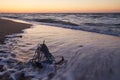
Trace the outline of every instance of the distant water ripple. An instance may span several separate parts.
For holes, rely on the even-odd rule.
[[[0,17],[4,17],[23,20],[30,22],[36,23],[39,24],[51,25],[59,27],[74,29],[78,30],[82,30],[91,32],[95,32],[105,34],[117,36],[120,36],[120,13],[43,13],[45,14],[40,13],[36,13],[20,14],[2,14],[1,12]]]

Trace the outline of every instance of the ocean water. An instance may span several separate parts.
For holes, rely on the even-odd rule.
[[[23,20],[39,24],[51,25],[59,27],[74,29],[78,30],[82,30],[86,31],[99,33],[111,35],[118,36],[120,36],[120,13],[58,13],[60,14],[56,13],[46,13],[40,14],[40,13],[18,14],[2,14],[1,12],[0,17],[2,17],[11,18]]]
[[[6,36],[5,44],[1,45],[0,46],[0,67],[4,66],[3,67],[3,69],[0,69],[0,80],[4,79],[5,80],[23,80],[22,77],[25,80],[29,79],[34,80],[84,80],[120,80],[120,75],[119,77],[120,71],[120,57],[119,59],[120,53],[120,49],[119,51],[120,45],[120,38],[117,36],[120,36],[120,14],[0,14],[0,17],[5,18],[7,18],[17,22],[21,22],[26,23],[25,21],[29,22],[33,24],[30,28],[24,30],[24,33],[15,34]],[[64,56],[65,60],[62,65],[60,65],[55,68],[54,65],[46,65],[43,69],[39,69],[34,67],[30,64],[29,65],[29,60],[32,58],[35,53],[38,44],[43,42],[43,40],[46,40],[46,44],[48,47],[50,51],[56,59],[58,61],[60,56]],[[113,36],[103,35],[94,33],[90,33],[95,32],[104,34],[115,35]],[[68,28],[69,29],[64,29],[64,28]],[[90,31],[88,32],[84,32],[86,31]],[[5,77],[8,76],[10,77]]]

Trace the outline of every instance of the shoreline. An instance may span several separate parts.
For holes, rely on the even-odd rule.
[[[78,80],[105,80],[103,79],[110,80],[119,80],[120,78],[118,75],[120,74],[120,67],[119,69],[120,63],[119,65],[120,57],[119,59],[120,53],[119,47],[120,49],[120,39],[119,37],[101,34],[91,32],[74,30],[70,29],[66,29],[58,27],[53,26],[41,25],[36,25],[32,28],[30,28],[26,30],[26,34],[23,34],[23,37],[17,41],[17,45],[14,41],[9,41],[6,46],[8,46],[2,49],[6,52],[6,48],[10,49],[10,52],[8,49],[8,51],[5,55],[2,51],[1,54],[2,55],[0,58],[2,58],[1,63],[1,64],[6,63],[5,65],[6,65],[10,66],[5,70],[2,72],[9,72],[10,75],[16,74],[17,75],[14,75],[15,78],[22,79],[21,78],[23,71],[25,75],[27,74],[28,76],[24,76],[23,78],[26,79],[31,78],[30,80],[32,80],[31,75],[31,73],[32,73],[35,79],[40,79],[45,78],[41,75],[45,75],[48,76],[47,72],[52,72],[48,70],[41,72],[35,68],[32,67],[28,68],[29,65],[23,65],[18,65],[18,69],[13,73],[12,73],[8,71],[11,69],[15,69],[17,63],[16,60],[11,68],[11,63],[7,63],[6,59],[9,61],[11,61],[9,56],[4,58],[3,57],[8,54],[9,55],[15,54],[15,60],[17,59],[18,62],[21,61],[25,62],[31,59],[32,56],[33,58],[33,54],[36,49],[36,45],[40,42],[41,44],[43,40],[46,40],[46,43],[50,51],[55,57],[58,56],[64,56],[65,60],[65,61],[64,65],[60,66],[60,67],[55,74],[52,79],[53,80],[63,80],[67,79]],[[23,66],[23,68],[20,72],[19,67]],[[3,74],[2,77],[5,78],[6,74]],[[42,76],[36,77],[39,75],[40,75]],[[21,74],[17,74],[17,73],[19,73]],[[11,52],[13,53],[8,53]],[[10,42],[10,46],[9,44]],[[12,51],[11,49],[12,47]]]
[[[6,34],[7,35],[11,35],[17,33],[22,33],[23,31],[21,30],[28,28],[30,28],[31,24],[23,23],[11,21],[12,20],[2,19],[0,17],[0,44],[3,44],[5,39]]]

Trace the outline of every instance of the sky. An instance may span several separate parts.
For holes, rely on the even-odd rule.
[[[0,0],[0,12],[3,13],[34,13],[32,12],[37,13],[67,13],[69,12],[74,13],[78,12],[79,13],[83,13],[96,12],[94,13],[103,12],[120,12],[120,0]]]

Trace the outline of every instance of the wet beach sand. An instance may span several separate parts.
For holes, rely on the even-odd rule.
[[[6,34],[7,35],[11,35],[15,33],[21,33],[23,29],[29,28],[31,25],[29,24],[14,22],[9,20],[4,19],[0,19],[0,44],[2,44],[4,42]]]
[[[23,59],[21,60],[26,61],[30,59],[33,55],[36,48],[35,46],[40,42],[42,43],[43,40],[46,40],[46,43],[50,51],[55,57],[58,56],[64,56],[66,63],[56,71],[56,73],[52,76],[51,80],[120,80],[120,75],[119,77],[120,71],[120,38],[118,37],[108,35],[100,34],[89,32],[60,28],[54,26],[40,25],[33,25],[33,27],[25,30],[26,33],[22,35],[23,37],[17,40],[16,39],[17,43],[14,43],[14,40],[10,42],[12,44],[8,45],[7,44],[8,48],[13,44],[13,48],[14,47],[16,48],[11,51],[16,55],[18,59]],[[20,73],[18,77],[14,76],[15,77],[22,80],[27,80],[25,76],[24,75],[24,79],[21,79],[21,73],[24,69],[25,74],[31,79],[28,80],[45,80],[50,80],[50,78],[45,78],[48,72],[39,72],[35,72],[33,68],[24,68],[21,70],[17,69],[14,73],[14,75]],[[12,69],[14,70],[14,67],[8,66],[8,71]],[[2,78],[2,80],[5,80],[3,77]],[[16,23],[14,24],[18,24],[20,23]],[[33,76],[35,77],[30,77]],[[1,77],[1,73],[0,75]]]

